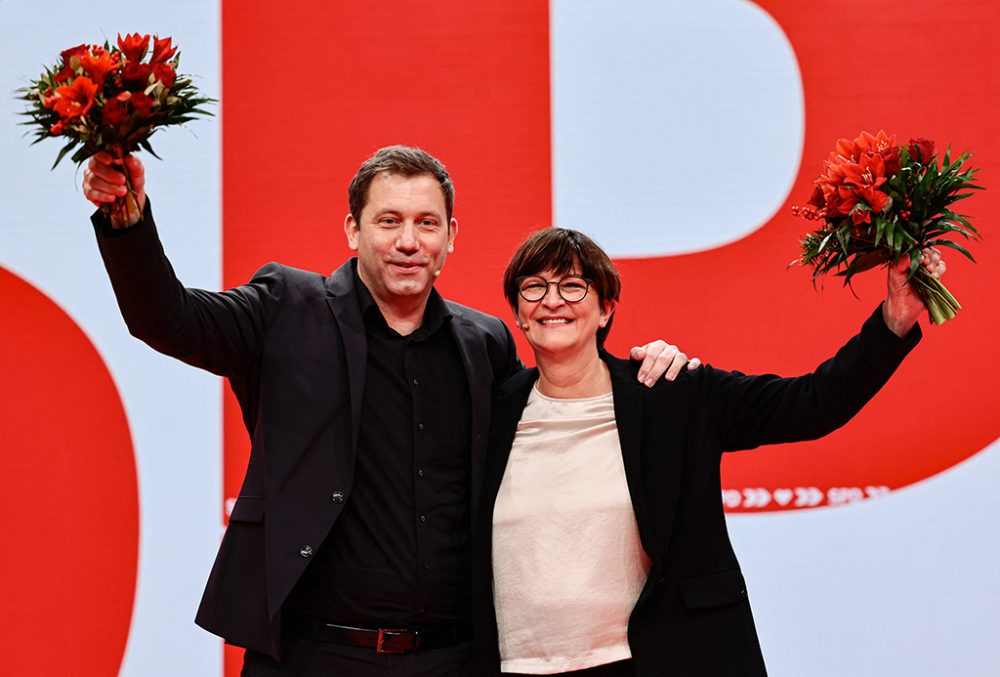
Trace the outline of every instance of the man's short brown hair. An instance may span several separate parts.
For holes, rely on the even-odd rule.
[[[520,299],[518,287],[520,278],[550,270],[557,275],[564,275],[576,268],[580,275],[589,281],[591,293],[597,293],[602,307],[607,302],[620,300],[621,282],[619,274],[610,258],[599,245],[583,233],[570,229],[552,227],[537,232],[529,237],[515,252],[504,273],[503,288],[506,299],[516,314]],[[611,327],[613,316],[613,311],[607,325],[597,330],[597,345],[602,347]]]
[[[351,181],[348,189],[349,207],[354,220],[360,225],[361,221],[361,213],[368,200],[370,184],[378,173],[388,172],[408,177],[426,174],[433,176],[440,184],[444,196],[447,222],[451,221],[454,203],[454,187],[449,175],[442,163],[430,154],[420,149],[401,145],[395,145],[379,149],[373,156],[364,161],[356,174]]]

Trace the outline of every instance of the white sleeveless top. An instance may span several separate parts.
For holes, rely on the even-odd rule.
[[[627,637],[628,617],[646,581],[651,562],[642,549],[625,476],[611,393],[591,398],[555,399],[543,395],[534,386],[520,420],[495,506],[493,521],[493,556],[494,590],[502,671],[532,674],[547,674],[588,668],[631,658]]]

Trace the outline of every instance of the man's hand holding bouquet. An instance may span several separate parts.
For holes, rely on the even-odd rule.
[[[23,124],[34,127],[35,143],[48,138],[64,138],[66,142],[56,158],[53,168],[68,154],[78,165],[95,156],[101,164],[115,169],[125,180],[113,189],[114,200],[109,202],[88,197],[110,216],[113,225],[119,227],[137,220],[142,196],[133,189],[134,171],[141,171],[141,166],[130,154],[142,148],[156,156],[148,140],[159,128],[186,123],[199,115],[211,115],[202,107],[215,101],[200,95],[189,77],[178,73],[179,53],[171,38],[136,34],[118,35],[116,45],[80,45],[64,50],[57,64],[18,92],[29,103],[26,113],[31,119]]]

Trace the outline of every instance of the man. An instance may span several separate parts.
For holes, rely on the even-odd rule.
[[[131,333],[160,351],[229,379],[253,443],[248,468],[195,622],[247,650],[243,675],[468,675],[470,662],[470,582],[473,506],[478,505],[492,386],[520,369],[510,332],[500,320],[442,299],[432,287],[453,247],[458,225],[452,214],[455,189],[442,164],[422,150],[396,146],[382,149],[362,165],[349,188],[350,212],[344,220],[349,245],[358,255],[328,277],[275,264],[264,266],[248,284],[219,293],[184,288],[174,275],[157,238],[139,160],[125,160],[138,198],[123,217],[110,222],[100,211],[93,218],[100,248],[121,310]],[[124,176],[103,152],[91,159],[84,173],[84,196],[99,206],[125,194]],[[671,347],[652,344],[639,380],[675,375],[687,359]]]

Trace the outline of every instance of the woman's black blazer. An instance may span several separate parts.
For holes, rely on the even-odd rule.
[[[748,600],[747,588],[728,536],[720,492],[720,463],[723,452],[750,449],[761,445],[819,438],[843,425],[875,395],[921,336],[917,326],[902,340],[886,327],[879,307],[845,346],[812,373],[792,379],[769,375],[752,376],[706,366],[647,389],[636,380],[637,364],[601,354],[611,372],[615,414],[629,490],[643,547],[653,562],[649,577],[630,616],[628,638],[639,677],[766,675],[765,667]],[[538,371],[532,368],[513,376],[495,391],[482,498],[474,546],[474,637],[478,677],[499,672],[495,611],[492,602],[491,536],[493,506],[504,472],[517,425]]]

